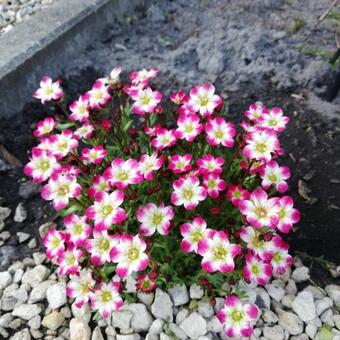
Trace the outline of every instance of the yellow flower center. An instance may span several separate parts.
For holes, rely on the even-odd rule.
[[[39,165],[39,169],[40,169],[44,171],[48,170],[50,168],[50,164],[48,160],[44,160],[40,162]]]
[[[252,264],[251,271],[254,275],[258,275],[260,271],[259,266],[255,264],[253,266]]]
[[[98,91],[98,92],[95,93],[94,98],[97,100],[101,100],[102,99],[104,95],[103,92]]]
[[[195,243],[197,243],[202,239],[203,235],[201,231],[199,230],[197,230],[191,233],[192,242],[193,241]]]
[[[149,105],[151,101],[151,98],[149,96],[145,95],[141,97],[140,102],[142,105]]]
[[[228,253],[227,249],[226,249],[222,246],[217,246],[213,251],[215,260],[220,260],[220,261],[225,259],[227,257]]]
[[[125,181],[127,180],[129,176],[128,176],[127,172],[123,171],[121,171],[118,175],[118,179],[121,181]]]
[[[51,86],[47,86],[49,87],[46,87],[45,91],[47,92],[45,92],[47,96],[49,96],[53,94],[54,92],[53,87]]]
[[[129,249],[128,253],[128,257],[130,261],[134,261],[138,259],[139,257],[139,249],[135,247],[133,247]]]
[[[192,189],[185,189],[183,193],[184,198],[187,200],[191,200],[193,198],[194,194]]]
[[[282,255],[278,252],[274,255],[273,260],[274,262],[279,263],[282,261]]]
[[[255,214],[260,218],[264,218],[266,217],[268,213],[267,210],[263,207],[259,207],[255,209]]]
[[[79,235],[83,232],[83,226],[80,224],[76,224],[74,227],[74,234]]]
[[[276,119],[273,118],[268,121],[269,125],[270,126],[275,127],[277,124],[278,123]]]
[[[186,125],[185,128],[185,132],[187,133],[191,133],[194,129],[192,125]]]
[[[215,189],[216,187],[216,182],[213,180],[208,180],[207,184],[209,189]]]
[[[282,219],[285,217],[286,217],[286,213],[284,209],[281,209],[278,213],[279,218]]]
[[[152,224],[154,225],[158,225],[156,226],[160,225],[163,219],[163,215],[160,213],[155,213],[154,215],[153,213],[152,220]]]
[[[274,174],[272,174],[268,176],[269,180],[273,183],[276,183],[278,180],[277,176]]]
[[[199,102],[200,106],[206,106],[209,102],[209,98],[206,96],[203,96],[199,97]]]
[[[222,130],[219,129],[215,131],[215,136],[217,139],[221,139],[223,136],[224,135]]]
[[[57,238],[54,238],[51,243],[53,249],[54,249],[58,248],[61,244],[61,240]]]
[[[112,300],[112,296],[111,292],[107,291],[105,291],[101,293],[101,300],[104,302],[108,302]]]
[[[113,207],[109,205],[105,205],[102,209],[102,213],[105,217],[109,216],[112,212],[113,211]]]
[[[234,310],[231,314],[231,317],[234,322],[238,322],[242,320],[244,318],[244,314],[243,312],[238,310]]]
[[[74,255],[70,255],[68,258],[67,263],[68,261],[68,265],[74,265],[76,261],[75,256]]]
[[[110,243],[109,240],[108,240],[104,238],[103,238],[99,241],[98,248],[103,251],[108,251],[110,247]]]
[[[68,143],[64,141],[65,142],[61,142],[58,146],[59,150],[63,150],[67,149],[68,145]]]
[[[267,147],[265,143],[257,143],[256,146],[256,150],[260,153],[264,153],[267,149]]]
[[[61,185],[58,189],[57,191],[59,196],[63,196],[67,195],[70,191],[70,189],[68,185]]]

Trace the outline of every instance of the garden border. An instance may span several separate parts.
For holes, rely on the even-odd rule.
[[[122,0],[59,0],[43,10],[36,13],[28,21],[21,22],[10,31],[0,37],[1,54],[0,63],[0,118],[8,118],[22,110],[23,106],[30,100],[33,91],[37,86],[41,77],[47,75],[54,77],[58,76],[63,65],[82,50],[111,22],[121,19],[125,15],[134,11],[137,5],[143,4],[146,0],[132,0],[128,1]]]

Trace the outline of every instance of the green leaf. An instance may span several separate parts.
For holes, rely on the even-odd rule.
[[[78,211],[82,211],[84,209],[81,206],[77,205],[72,205],[72,206],[66,209],[61,210],[58,214],[59,216],[64,217],[74,212]]]
[[[69,128],[75,125],[74,124],[73,122],[72,122],[68,122],[70,123],[58,124],[56,127],[56,129],[61,131]]]
[[[333,340],[334,338],[334,333],[332,331],[331,327],[327,325],[324,325],[320,330],[318,339],[321,340]]]

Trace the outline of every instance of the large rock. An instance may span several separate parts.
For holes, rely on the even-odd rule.
[[[78,319],[72,318],[74,319],[71,319],[69,327],[70,327],[70,340],[90,340],[91,334],[91,330],[87,322],[82,319]]]
[[[201,286],[196,284],[194,284],[190,286],[190,290],[189,291],[191,300],[192,299],[201,299],[204,293],[204,292]]]
[[[310,278],[309,272],[309,268],[305,267],[306,266],[302,266],[295,269],[292,274],[292,279],[297,282],[301,282],[306,281]]]
[[[131,325],[132,313],[132,311],[128,310],[121,310],[119,311],[114,311],[112,314],[112,325],[116,328],[123,330],[129,329]]]
[[[307,291],[303,291],[298,294],[292,303],[292,308],[297,315],[305,322],[309,321],[313,319],[317,316],[312,293]]]
[[[156,336],[161,333],[163,328],[164,322],[164,321],[160,319],[155,319],[157,320],[154,320],[149,330],[149,333]]]
[[[332,299],[337,308],[340,308],[340,286],[332,284],[327,286],[326,285],[325,289],[330,298]]]
[[[328,297],[325,297],[321,299],[315,301],[316,312],[318,316],[322,314],[325,310],[332,307],[333,305],[333,301],[332,299]]]
[[[22,305],[15,307],[12,313],[13,316],[17,316],[25,320],[29,320],[35,316],[41,313],[42,310],[40,306],[32,304],[22,304]]]
[[[282,312],[279,316],[279,324],[291,335],[298,335],[302,333],[303,331],[303,323],[301,319],[295,314],[290,312]]]
[[[207,331],[207,326],[206,321],[199,313],[195,312],[194,312],[190,314],[188,318],[187,318],[180,324],[180,328],[184,331],[186,335],[192,339],[196,339],[201,336],[205,335]]]
[[[58,329],[64,321],[65,319],[64,315],[56,311],[53,311],[53,312],[45,316],[42,321],[42,325],[47,328],[54,331]]]
[[[33,288],[46,279],[50,273],[49,269],[43,265],[39,265],[31,269],[26,271],[22,278],[22,283],[25,283],[29,285]]]
[[[151,312],[155,317],[163,320],[167,322],[173,322],[173,309],[172,311],[173,304],[171,300],[169,295],[161,290],[161,289],[157,288],[156,290],[155,297],[154,301],[151,307]]]
[[[179,306],[185,304],[189,301],[189,296],[188,291],[185,285],[180,285],[182,286],[176,286],[172,288],[171,287],[168,291],[171,297],[174,304],[174,306]]]
[[[49,305],[52,309],[56,309],[63,305],[67,302],[66,289],[66,284],[62,282],[61,282],[50,286],[47,290],[46,294]]]
[[[33,288],[30,294],[29,299],[29,303],[34,303],[42,301],[46,299],[46,294],[47,290],[54,282],[55,281],[48,280],[42,282]]]
[[[12,277],[10,273],[6,271],[4,272],[0,272],[0,287],[5,288],[12,282]]]
[[[92,335],[91,340],[104,340],[104,338],[102,334],[101,330],[99,326],[96,326],[94,330],[93,331]]]
[[[25,221],[27,217],[27,213],[25,207],[24,208],[23,203],[19,203],[17,207],[16,208],[14,217],[14,221],[17,222],[21,223]]]
[[[264,335],[266,339],[275,340],[283,340],[284,338],[284,332],[283,328],[280,325],[276,325],[271,327],[269,326],[265,326],[263,329],[263,335]]]
[[[14,334],[10,339],[11,340],[31,340],[31,336],[29,330],[26,328],[22,330],[21,331]]]
[[[130,304],[128,307],[129,309],[132,313],[131,326],[137,333],[139,332],[148,331],[153,321],[153,319],[149,312],[147,310],[145,305],[144,304],[134,303],[135,304]]]
[[[280,302],[285,294],[285,293],[284,289],[280,286],[276,284],[272,283],[274,284],[269,284],[265,286],[266,289],[268,293],[275,301]]]

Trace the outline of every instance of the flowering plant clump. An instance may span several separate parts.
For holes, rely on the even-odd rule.
[[[250,105],[239,128],[226,120],[222,98],[215,93],[215,88],[210,82],[194,87],[187,93],[180,91],[169,95],[167,99],[151,82],[160,72],[153,68],[132,73],[126,83],[120,80],[121,68],[115,68],[108,77],[96,80],[91,89],[72,102],[68,102],[59,82],[44,76],[34,96],[44,104],[56,104],[57,115],[40,120],[34,133],[38,141],[24,170],[36,183],[42,183],[41,194],[43,199],[50,201],[64,221],[61,230],[50,230],[43,240],[49,258],[58,265],[60,274],[69,276],[67,292],[79,308],[87,302],[104,317],[122,306],[124,300],[131,300],[124,287],[127,278],[132,275],[136,280],[136,289],[148,293],[157,287],[166,288],[171,285],[200,283],[205,289],[207,297],[226,296],[224,307],[217,314],[228,336],[249,336],[252,332],[252,325],[258,314],[257,306],[242,303],[242,293],[233,287],[231,292],[223,290],[223,282],[235,283],[241,280],[266,285],[274,273],[283,274],[292,261],[287,244],[280,235],[288,233],[299,219],[299,212],[293,206],[292,198],[284,194],[288,187],[289,169],[279,164],[278,159],[283,153],[278,136],[285,128],[288,120],[280,108],[269,109],[260,103]]]

